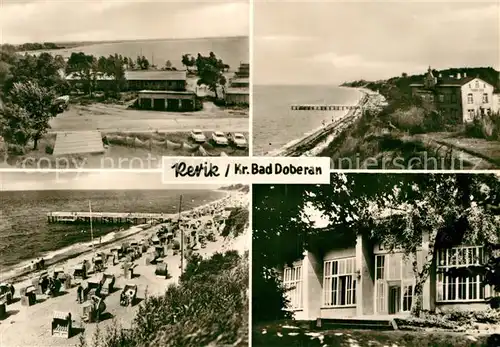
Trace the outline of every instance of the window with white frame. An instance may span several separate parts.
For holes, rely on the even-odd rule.
[[[446,273],[450,269],[466,267],[473,265],[480,265],[484,263],[484,252],[481,246],[466,246],[447,249],[438,251],[437,276],[437,287],[438,301],[466,301],[483,300],[485,297],[485,289],[481,284],[483,279],[481,275],[474,275],[457,277],[453,277]]]
[[[286,290],[286,294],[289,300],[289,305],[291,309],[301,309],[303,300],[302,297],[302,266],[296,266],[292,267],[288,267],[284,269],[284,279],[283,283]]]
[[[483,94],[483,98],[482,102],[484,103],[488,103],[489,102],[488,99],[488,94],[486,93]]]
[[[389,300],[389,291],[390,287],[397,288],[400,296],[396,301],[392,301],[398,312],[406,312],[410,311],[414,300],[415,277],[413,271],[413,260],[404,258],[402,253],[388,253],[390,254],[376,255],[375,262],[376,273],[375,274],[376,284],[375,288],[376,312],[385,314],[388,312]]]
[[[325,261],[324,264],[323,289],[323,306],[327,307],[348,306],[356,304],[356,284],[357,278],[355,266],[355,258],[348,258]]]
[[[471,93],[470,92],[467,96],[468,104],[473,104],[473,94]]]

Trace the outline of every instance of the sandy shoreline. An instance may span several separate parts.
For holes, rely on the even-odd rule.
[[[153,296],[164,294],[169,285],[177,283],[181,274],[180,263],[180,255],[168,247],[162,262],[166,264],[170,277],[156,276],[155,271],[156,266],[148,262],[148,253],[144,253],[134,261],[134,276],[130,278],[125,277],[122,267],[124,260],[106,266],[105,273],[114,275],[116,279],[115,290],[105,297],[106,308],[104,317],[98,324],[92,323],[84,323],[82,319],[82,305],[76,301],[76,287],[74,282],[70,289],[66,288],[58,295],[54,297],[49,297],[45,295],[37,295],[35,304],[29,307],[21,305],[19,298],[19,289],[30,284],[30,277],[25,277],[22,283],[16,284],[15,301],[7,306],[7,317],[0,321],[0,346],[5,347],[30,346],[76,346],[81,337],[85,339],[88,346],[92,346],[92,338],[98,326],[102,332],[109,327],[118,325],[126,329],[132,326],[135,317],[141,305],[140,302],[146,295]],[[201,211],[189,215],[189,221],[199,221],[203,226],[209,221],[214,221],[215,215],[225,219],[230,215],[225,207],[236,207],[249,208],[249,194],[238,191],[230,191],[225,197],[183,212],[190,213],[196,210]],[[203,257],[209,257],[218,252],[223,252],[231,249],[241,254],[247,250],[251,240],[251,234],[248,227],[236,238],[232,237],[224,238],[220,234],[223,229],[223,225],[214,229],[217,238],[212,242],[208,241],[205,247],[197,247],[192,249]],[[52,316],[55,311],[69,312],[72,316],[72,334],[69,339],[51,335],[51,326]],[[120,306],[120,294],[125,285],[137,285],[137,297],[140,301],[132,306]],[[158,224],[146,229],[142,229],[129,236],[127,242],[139,242],[155,235],[157,230],[163,224]],[[89,258],[91,250],[69,260],[64,266],[58,265],[66,273],[76,265]],[[109,249],[122,244],[117,242],[110,242],[105,248]],[[47,268],[50,274],[54,268],[54,264]],[[179,234],[176,239],[181,239]],[[84,329],[85,335],[81,335]]]
[[[301,138],[295,139],[289,142],[280,148],[279,149],[270,151],[264,154],[266,156],[286,156],[285,153],[289,151],[294,147],[298,146],[301,142],[309,141],[313,138],[317,137],[319,133],[322,133],[326,126],[320,126],[305,133]],[[367,89],[363,88],[353,88],[361,92],[360,98],[356,102],[356,106],[360,106],[365,99],[368,93]],[[348,116],[354,110],[347,110],[341,117],[336,118],[334,122],[337,122],[342,119]],[[347,86],[342,88],[348,88]]]
[[[25,260],[20,263],[9,268],[9,271],[0,271],[0,282],[18,283],[26,279],[24,278],[38,272],[32,268],[33,262],[38,258],[44,258],[46,267],[51,267],[83,255],[86,255],[92,252],[92,242],[79,242],[61,249],[55,250],[36,258]],[[103,236],[100,243],[94,239],[95,251],[103,249],[140,233],[154,227],[149,224],[142,224],[144,225],[133,226],[127,229],[111,232]],[[221,198],[196,207],[189,210],[182,211],[181,215],[187,214],[220,202],[231,196],[231,192],[223,192],[227,194]],[[165,214],[165,218],[176,218],[178,214]]]

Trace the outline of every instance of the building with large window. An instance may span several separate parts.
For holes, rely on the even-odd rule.
[[[498,110],[498,105],[494,105],[494,86],[478,77],[467,76],[467,73],[459,73],[455,76],[435,76],[430,66],[422,83],[411,84],[412,95],[421,97],[424,100],[433,104],[439,112],[446,116],[446,118],[456,123],[470,122],[475,118],[487,115]]]
[[[383,315],[405,315],[410,313],[414,299],[416,281],[413,272],[414,259],[407,259],[398,251],[390,252],[381,245],[365,237],[358,236],[354,244],[341,246],[339,242],[334,243],[338,246],[322,244],[321,249],[304,252],[303,258],[286,267],[282,271],[284,286],[289,289],[288,294],[290,302],[289,309],[293,311],[295,319],[304,320],[314,320],[320,318],[338,318]],[[442,271],[460,267],[484,263],[486,257],[481,246],[464,246],[439,250],[429,276],[424,284],[422,294],[422,309],[435,311],[453,309],[487,309],[485,298],[492,294],[491,288],[482,286],[481,275],[455,278]],[[421,249],[417,254],[417,265],[421,267],[429,248],[429,241],[423,240]]]

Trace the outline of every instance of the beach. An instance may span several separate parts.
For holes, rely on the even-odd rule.
[[[316,129],[322,126],[345,116],[346,111],[292,111],[290,106],[294,104],[325,104],[356,105],[363,95],[358,89],[333,86],[279,86],[255,85],[253,103],[254,107],[253,126],[253,147],[255,155],[262,155],[271,156],[273,152],[277,152],[282,148],[286,147],[303,138]]]
[[[219,191],[200,189],[177,190],[155,189],[136,190],[132,189],[124,190],[106,190],[98,189],[82,190],[85,188],[66,190],[44,190],[29,188],[28,183],[22,183],[27,187],[17,191],[0,191],[0,198],[2,202],[0,209],[0,267],[4,273],[15,267],[28,265],[33,260],[39,257],[51,258],[54,254],[70,251],[80,243],[88,243],[91,238],[89,224],[79,224],[47,223],[47,213],[58,211],[81,212],[88,211],[90,201],[94,212],[140,212],[172,214],[177,212],[179,208],[179,195],[183,194],[183,204],[182,209],[188,210],[224,196],[223,192]],[[93,234],[96,240],[101,236],[104,240],[111,233],[117,233],[116,237],[120,236],[120,229],[128,229],[128,225],[115,225],[95,223],[93,227]],[[99,184],[96,180],[89,184]]]
[[[309,114],[315,117],[318,112],[331,113],[330,119],[323,120],[321,125],[310,131],[303,134],[302,136],[287,143],[278,149],[265,153],[269,156],[315,156],[332,140],[331,135],[333,133],[337,135],[337,130],[349,119],[354,119],[361,115],[361,109],[368,101],[368,91],[361,88],[354,88],[361,96],[356,102],[349,105],[357,108],[340,111],[294,111]]]
[[[97,325],[92,323],[82,323],[80,315],[82,308],[76,301],[76,290],[75,286],[55,297],[49,298],[44,295],[37,295],[37,303],[30,307],[21,306],[19,299],[19,289],[30,284],[32,276],[24,276],[10,278],[17,281],[15,285],[16,291],[14,303],[7,306],[7,318],[0,322],[0,343],[1,347],[28,346],[72,346],[77,345],[81,330],[85,328],[85,337],[89,345]],[[168,249],[163,261],[167,266],[170,278],[155,276],[155,265],[146,265],[145,254],[135,261],[136,267],[134,271],[136,275],[130,279],[125,278],[121,263],[110,265],[105,269],[105,273],[115,275],[116,280],[115,287],[119,288],[105,298],[106,313],[99,324],[99,329],[104,330],[109,326],[119,324],[124,328],[130,327],[138,309],[139,305],[126,307],[120,306],[120,292],[126,284],[134,284],[138,286],[138,298],[142,299],[146,295],[158,295],[163,293],[169,285],[177,282],[181,273],[180,266],[180,254],[174,254],[172,249]],[[233,191],[226,193],[225,197],[184,212],[181,217],[205,223],[215,217],[211,214],[228,216],[225,209],[229,207],[249,207],[248,194]],[[247,251],[250,239],[248,230],[234,239],[225,239],[216,233],[216,242],[207,242],[206,248],[202,248],[196,251],[203,257],[208,257],[217,252],[233,249],[241,253]],[[139,242],[155,234],[162,225],[144,225],[131,228],[121,235],[121,239],[116,238],[105,245],[100,247],[96,246],[96,252],[109,252],[111,248],[120,247],[123,242]],[[50,328],[53,311],[71,312],[73,323],[74,335],[69,339],[51,336]],[[92,250],[87,243],[85,252],[82,248],[82,253],[69,259],[48,265],[48,272],[52,273],[55,268],[61,268],[67,273],[75,266],[92,257]]]

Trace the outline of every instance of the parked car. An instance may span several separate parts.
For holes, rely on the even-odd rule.
[[[248,144],[247,145],[247,141],[244,135],[240,133],[234,133],[229,136],[229,140],[235,147],[242,148],[246,148]]]
[[[221,145],[223,146],[228,145],[228,140],[224,134],[225,133],[217,131],[212,133],[212,139],[216,145]]]
[[[205,135],[201,130],[197,129],[193,129],[190,134],[190,136],[193,141],[197,143],[203,143],[207,140]]]

